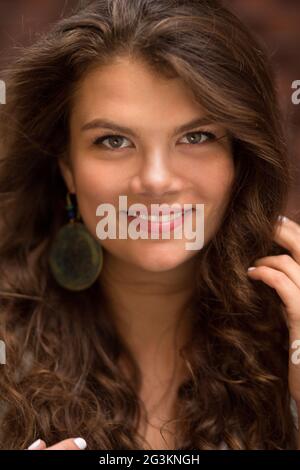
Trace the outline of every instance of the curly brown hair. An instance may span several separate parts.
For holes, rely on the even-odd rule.
[[[1,211],[0,238],[0,337],[6,344],[7,363],[1,366],[0,386],[1,402],[1,431],[0,448],[5,449],[25,449],[36,437],[42,437],[50,445],[71,435],[84,436],[90,449],[142,449],[143,441],[137,432],[141,409],[138,393],[141,382],[141,373],[108,317],[98,313],[107,307],[98,282],[82,292],[69,292],[58,285],[51,275],[48,262],[49,250],[56,232],[65,221],[64,206],[66,187],[58,167],[58,159],[68,149],[69,123],[72,97],[79,82],[92,67],[104,64],[121,55],[143,58],[153,68],[166,77],[176,76],[183,80],[213,120],[224,126],[231,133],[236,174],[231,198],[220,229],[201,251],[197,266],[196,290],[192,302],[194,314],[193,338],[181,351],[191,375],[177,390],[176,449],[215,449],[224,441],[230,449],[296,449],[295,428],[290,409],[290,396],[288,388],[288,332],[280,299],[275,290],[261,283],[255,283],[247,278],[247,268],[259,257],[285,252],[272,241],[278,215],[284,212],[290,181],[290,172],[271,70],[266,56],[257,42],[237,18],[214,0],[96,0],[85,5],[83,1],[70,17],[60,20],[34,44],[26,49],[6,72],[7,104],[1,107],[0,205]],[[131,374],[127,377],[116,364],[119,357],[125,357]]]

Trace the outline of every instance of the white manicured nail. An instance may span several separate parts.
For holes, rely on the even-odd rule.
[[[287,217],[285,216],[279,215],[278,218],[278,220],[284,223],[287,219]]]
[[[248,271],[251,271],[257,268],[254,267],[250,267],[249,266]]]
[[[36,448],[40,445],[41,441],[41,439],[39,439],[35,441],[28,447],[28,450],[31,450]]]
[[[74,442],[78,448],[82,450],[86,448],[87,444],[85,440],[84,439],[79,437],[79,438],[74,439]]]

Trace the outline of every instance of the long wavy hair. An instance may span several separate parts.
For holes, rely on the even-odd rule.
[[[60,20],[34,44],[23,51],[6,72],[7,104],[0,107],[0,261],[0,337],[6,344],[6,365],[1,365],[0,386],[1,405],[0,448],[5,449],[24,449],[39,436],[50,445],[68,437],[79,435],[87,439],[88,449],[142,449],[145,443],[138,430],[142,406],[138,395],[142,374],[106,312],[107,302],[98,282],[82,292],[70,292],[59,286],[52,277],[48,262],[49,250],[59,228],[66,222],[65,205],[66,186],[59,170],[58,159],[68,152],[70,115],[74,93],[85,74],[94,67],[104,65],[121,55],[142,59],[165,77],[180,77],[213,121],[223,125],[232,136],[235,177],[232,195],[219,229],[203,248],[197,261],[195,293],[191,302],[193,309],[193,338],[181,351],[190,375],[178,388],[176,399],[176,449],[217,449],[223,441],[231,449],[296,449],[295,428],[290,406],[288,383],[288,332],[281,301],[275,290],[260,282],[250,281],[246,269],[259,257],[285,252],[273,240],[277,218],[285,210],[291,178],[272,74],[267,57],[257,42],[238,19],[214,0],[99,0],[86,3],[81,2],[71,16]],[[129,374],[125,375],[118,365],[120,357],[127,361]]]

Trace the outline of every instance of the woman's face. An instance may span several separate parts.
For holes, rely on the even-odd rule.
[[[61,159],[60,167],[69,191],[76,194],[81,217],[90,232],[111,256],[149,271],[164,271],[178,266],[194,256],[198,250],[188,250],[185,244],[191,240],[184,235],[176,240],[171,231],[169,239],[151,238],[151,233],[147,239],[117,238],[99,239],[96,234],[96,226],[102,218],[95,214],[99,204],[108,203],[115,207],[117,216],[116,227],[121,223],[130,223],[126,213],[119,213],[119,196],[127,196],[128,209],[134,203],[142,203],[150,210],[151,204],[177,204],[184,209],[184,204],[204,205],[204,246],[217,231],[230,197],[234,174],[234,168],[230,142],[225,129],[219,125],[200,122],[180,130],[182,126],[205,117],[205,112],[193,98],[192,93],[180,79],[167,79],[157,74],[142,62],[120,58],[108,66],[96,68],[86,74],[74,96],[70,122],[69,165]],[[196,228],[196,211],[185,215],[193,218],[191,227]],[[121,127],[128,129],[115,129],[113,125]],[[103,121],[111,121],[106,126]]]

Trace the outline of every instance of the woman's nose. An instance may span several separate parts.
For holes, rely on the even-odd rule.
[[[175,171],[171,157],[167,152],[168,151],[157,151],[149,152],[143,159],[137,172],[132,180],[132,189],[136,192],[144,194],[150,194],[160,196],[166,193],[179,191],[182,185],[181,178]]]

